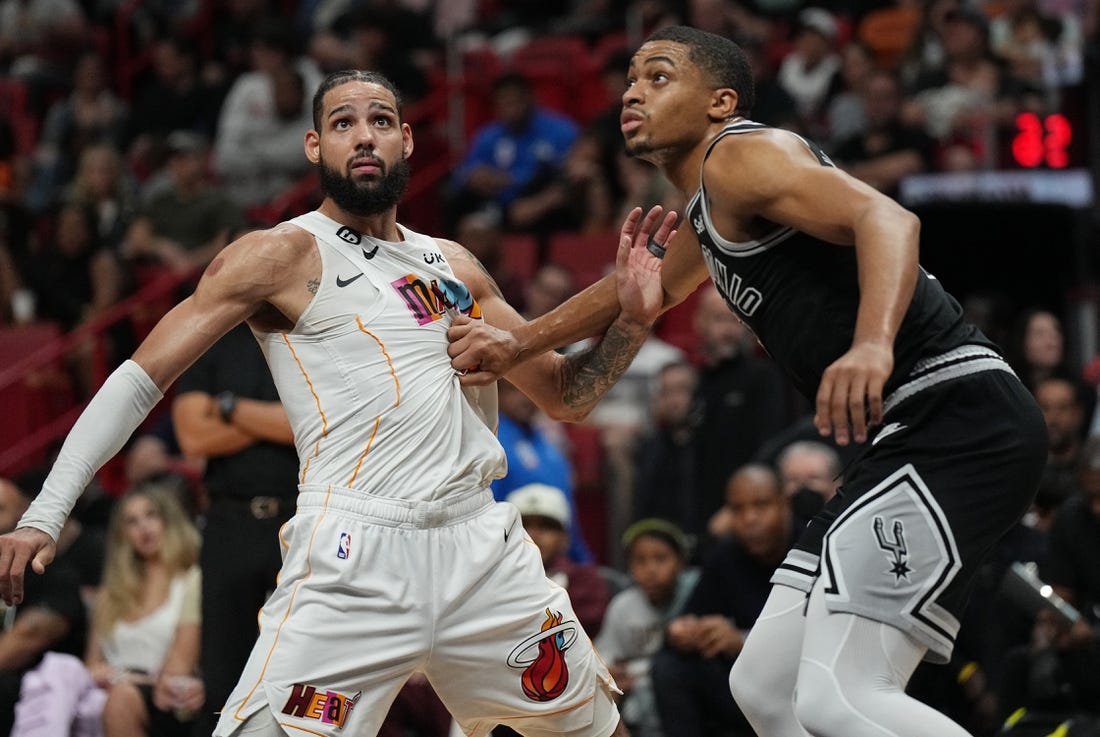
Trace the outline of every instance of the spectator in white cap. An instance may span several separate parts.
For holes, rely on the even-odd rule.
[[[570,541],[570,507],[563,491],[556,487],[539,483],[530,483],[515,490],[506,497],[506,501],[518,507],[526,533],[540,550],[547,577],[556,584],[566,589],[582,626],[593,636],[598,633],[610,598],[608,587],[597,566],[591,563],[575,563],[566,554]]]

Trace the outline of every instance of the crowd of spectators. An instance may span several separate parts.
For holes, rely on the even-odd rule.
[[[1087,45],[1097,41],[1100,0],[913,0],[807,4],[796,0],[610,0],[571,2],[360,0],[254,0],[122,3],[110,0],[0,0],[0,330],[46,322],[61,332],[87,326],[166,274],[184,294],[202,267],[243,229],[268,226],[317,202],[316,181],[301,150],[314,92],[326,72],[350,66],[379,69],[401,87],[420,151],[437,151],[453,165],[422,183],[429,205],[398,214],[409,226],[464,242],[493,273],[509,300],[529,318],[543,314],[601,275],[613,260],[614,232],[631,206],[684,205],[652,168],[625,155],[619,130],[619,104],[633,43],[659,25],[682,21],[738,40],[753,61],[758,103],[752,118],[813,138],[847,171],[890,196],[914,173],[995,169],[1006,163],[1017,113],[1055,113],[1085,85]],[[569,591],[627,694],[623,711],[636,735],[747,734],[724,679],[765,598],[769,573],[803,524],[836,489],[838,473],[857,450],[821,442],[808,419],[811,411],[708,284],[664,319],[625,377],[583,428],[557,426],[501,386],[501,434],[513,472],[493,489],[519,506],[550,572]],[[1083,734],[1100,715],[1100,415],[1095,406],[1100,370],[1082,371],[1060,317],[1065,304],[1034,306],[1004,294],[1008,309],[974,317],[998,342],[1043,409],[1050,435],[1049,465],[1034,506],[983,570],[951,665],[920,668],[913,691],[977,733],[1048,734],[1063,723]],[[138,509],[180,539],[215,528],[205,482],[212,474],[162,411],[145,424],[119,466],[109,466],[80,502],[58,563],[0,640],[21,642],[0,664],[0,730],[13,719],[29,735],[36,726],[29,704],[66,682],[73,735],[143,726],[184,732],[202,701],[202,688],[175,694],[159,671],[189,679],[203,672],[193,631],[198,623],[196,550],[137,551],[149,560],[127,576],[154,578],[157,601],[129,601],[112,550],[143,545]],[[147,299],[66,353],[61,372],[73,402],[88,395],[170,302]],[[1001,585],[1005,572],[1026,561],[1081,615],[1073,622],[1018,606]],[[386,733],[443,737],[447,717],[425,682],[403,690]],[[158,662],[134,662],[117,630],[167,603],[171,615],[157,630]],[[0,484],[0,524],[10,529],[40,477],[36,468]],[[434,164],[413,155],[413,174]]]

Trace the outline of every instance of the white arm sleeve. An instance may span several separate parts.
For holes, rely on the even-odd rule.
[[[32,527],[47,533],[56,541],[63,524],[78,498],[92,479],[97,470],[118,452],[163,395],[154,382],[137,363],[128,359],[110,375],[83,411],[67,437],[41,491],[18,523],[20,527]]]

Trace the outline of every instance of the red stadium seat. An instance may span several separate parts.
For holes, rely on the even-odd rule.
[[[0,118],[6,119],[11,126],[17,154],[24,156],[29,155],[35,147],[37,138],[37,127],[35,118],[28,106],[28,93],[25,85],[17,80],[9,79],[0,79]]]
[[[577,278],[579,288],[587,287],[601,278],[608,269],[614,266],[619,233],[612,231],[604,233],[557,233],[551,237],[548,253],[549,261],[569,268]]]
[[[531,81],[537,98],[542,105],[568,116],[578,123],[586,123],[600,110],[591,110],[585,103],[593,86],[600,84],[587,44],[583,38],[571,36],[546,36],[533,39],[514,52],[508,65],[510,70],[521,73]]]
[[[501,260],[508,273],[521,279],[525,282],[533,276],[538,267],[538,242],[534,236],[523,234],[509,234],[504,236],[501,246]]]
[[[23,379],[0,388],[0,404],[4,409],[4,420],[0,425],[0,448],[6,450],[76,405],[72,382],[61,358],[30,372]],[[25,325],[0,328],[0,367],[11,367],[60,337],[63,332],[56,323],[42,322]],[[45,451],[40,451],[32,456],[23,458],[19,466],[0,469],[0,473],[13,475],[45,460]]]
[[[630,42],[626,31],[620,31],[603,36],[595,45],[592,52],[593,65],[599,70],[605,64],[612,54],[625,50],[633,51],[635,49],[630,48]],[[627,70],[623,69],[624,75]]]
[[[457,91],[461,96],[463,103],[463,127],[465,140],[469,142],[477,130],[493,119],[491,99],[491,84],[501,74],[503,67],[502,61],[493,49],[488,47],[480,47],[464,51],[462,59],[462,76],[456,81]]]

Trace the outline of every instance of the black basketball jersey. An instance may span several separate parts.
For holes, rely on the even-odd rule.
[[[730,308],[750,327],[766,350],[787,373],[799,391],[813,401],[825,369],[851,347],[859,302],[859,288],[855,247],[834,245],[793,228],[778,225],[765,236],[749,242],[735,243],[720,237],[713,225],[700,171],[700,187],[687,206],[688,221],[699,240],[711,277]],[[963,345],[995,347],[977,328],[964,321],[961,308],[935,278],[920,270],[912,300],[894,342],[895,367],[884,391],[884,396],[912,377],[920,360],[941,356]],[[768,128],[752,121],[739,121],[730,124],[711,141],[704,162],[717,142],[725,137]],[[824,166],[834,166],[827,156],[813,143],[801,139]]]

